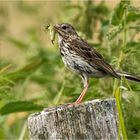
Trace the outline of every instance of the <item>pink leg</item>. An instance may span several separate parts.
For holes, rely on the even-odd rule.
[[[81,103],[82,100],[86,93],[88,89],[89,83],[87,82],[82,92],[78,98],[75,102],[76,103]]]

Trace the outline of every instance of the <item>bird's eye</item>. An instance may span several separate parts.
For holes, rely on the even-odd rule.
[[[67,27],[66,25],[63,25],[62,28],[63,29],[65,30]]]

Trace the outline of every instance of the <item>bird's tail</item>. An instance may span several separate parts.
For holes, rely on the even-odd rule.
[[[132,75],[134,74],[129,74],[125,72],[121,72],[117,71],[116,72],[121,78],[123,76],[127,79],[133,81],[140,82],[140,77],[138,76]]]

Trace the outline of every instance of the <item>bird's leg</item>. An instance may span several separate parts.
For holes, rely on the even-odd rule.
[[[76,103],[81,103],[82,100],[86,93],[88,89],[89,84],[88,79],[86,75],[81,75],[84,86],[84,88],[82,92],[78,98],[75,102]]]
[[[76,103],[81,103],[82,100],[86,93],[88,89],[89,84],[87,82],[87,84],[84,88],[82,92],[78,98],[75,102]]]

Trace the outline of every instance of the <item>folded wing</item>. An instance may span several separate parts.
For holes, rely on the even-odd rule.
[[[101,54],[98,53],[95,49],[90,47],[84,40],[80,39],[79,39],[75,38],[77,39],[72,39],[71,45],[71,49],[77,53],[82,57],[94,68],[102,71],[115,77],[120,79],[120,77],[113,69],[104,59]]]

